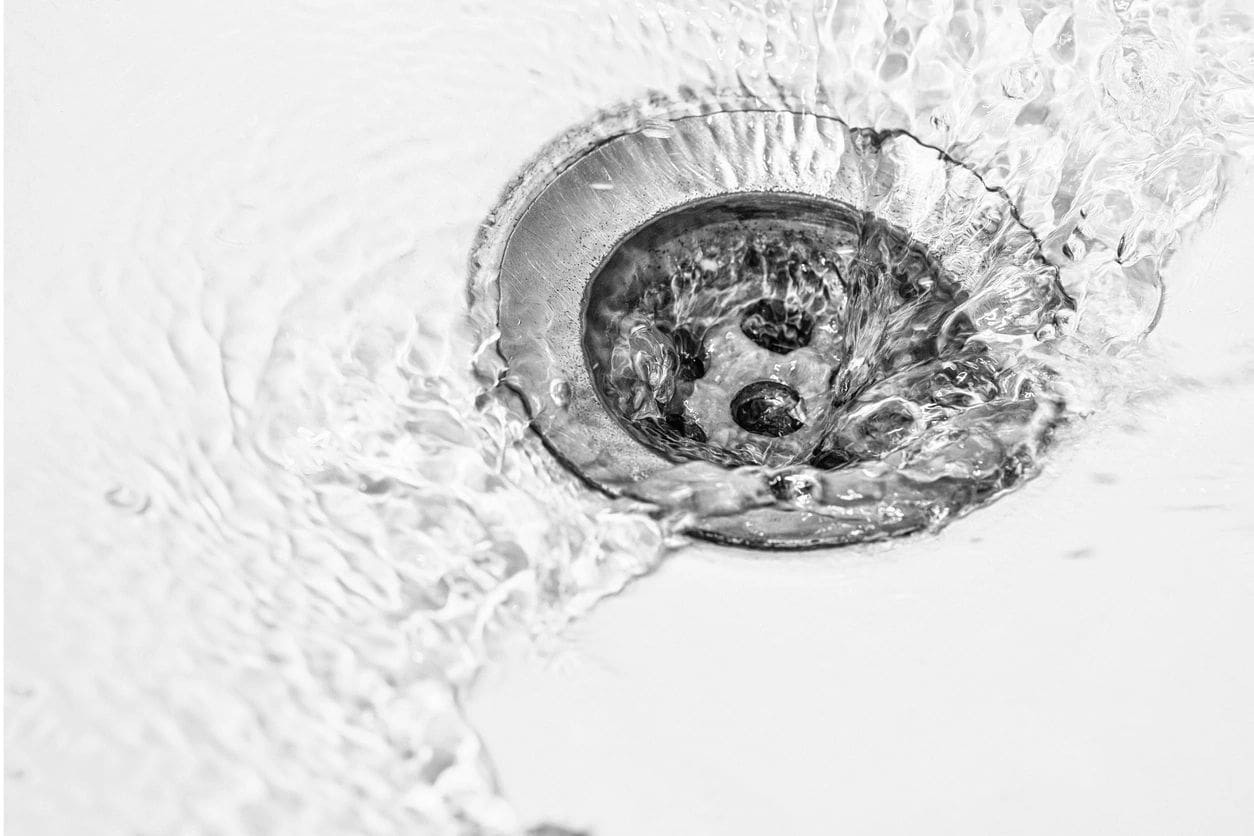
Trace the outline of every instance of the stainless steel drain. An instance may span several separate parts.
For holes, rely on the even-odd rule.
[[[570,468],[601,489],[686,514],[690,532],[725,542],[776,548],[839,545],[937,526],[1032,474],[1059,411],[1043,360],[1058,314],[1070,308],[1055,271],[1001,193],[988,189],[974,173],[903,133],[876,133],[816,115],[744,109],[655,119],[608,136],[585,135],[584,147],[559,147],[514,188],[486,228],[476,262],[480,307],[497,307],[505,384],[521,395],[535,430]]]

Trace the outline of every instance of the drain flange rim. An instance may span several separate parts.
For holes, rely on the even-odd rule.
[[[678,465],[633,438],[600,404],[579,339],[590,281],[621,241],[660,216],[696,202],[756,193],[832,202],[857,209],[858,183],[840,180],[845,154],[882,154],[886,143],[897,148],[896,163],[929,170],[929,176],[915,179],[920,188],[952,187],[954,179],[963,180],[962,197],[984,205],[987,230],[967,230],[973,240],[967,247],[945,248],[950,268],[964,273],[976,269],[984,244],[996,234],[1024,245],[1047,268],[1032,232],[1022,225],[1002,194],[986,187],[977,175],[905,133],[852,129],[833,116],[747,109],[682,116],[667,123],[667,131],[634,130],[601,141],[554,169],[557,174],[503,225],[508,236],[500,250],[499,349],[510,369],[503,381],[522,397],[535,429],[569,469],[606,493],[656,501],[659,497],[639,487]],[[742,545],[810,547],[827,544],[729,533],[715,521],[711,531],[694,525],[694,533]],[[732,135],[747,139],[750,150],[737,169],[734,159],[724,161],[723,169],[701,171],[702,150],[719,150]],[[875,208],[911,227],[912,235],[937,238],[946,231],[911,218],[908,192]],[[570,398],[559,404],[549,394],[557,371]],[[644,182],[631,179],[632,168],[670,175]],[[540,323],[529,331],[509,326],[530,319]],[[798,148],[809,148],[809,164],[798,164]],[[537,263],[533,259],[542,246],[545,256]],[[639,165],[652,159],[657,166]]]

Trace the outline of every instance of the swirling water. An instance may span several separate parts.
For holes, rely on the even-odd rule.
[[[847,454],[819,444],[832,423],[823,396],[831,387],[845,394],[860,388],[850,377],[928,353],[924,342],[935,341],[953,304],[944,278],[922,253],[912,254],[908,243],[887,242],[873,222],[839,225],[828,218],[807,231],[802,224],[780,229],[778,219],[723,220],[677,236],[654,254],[627,243],[619,255],[624,273],[630,269],[653,279],[634,295],[600,301],[594,293],[586,339],[594,376],[603,378],[610,405],[649,442],[655,439],[677,457],[709,457],[732,464],[788,463]],[[737,392],[769,372],[785,379],[780,386],[792,395],[789,408],[752,432],[732,407]],[[880,275],[893,275],[897,286],[877,282]],[[599,351],[593,340],[609,344]],[[604,270],[618,268],[614,260]]]
[[[585,493],[468,372],[475,342],[465,321],[466,254],[499,189],[544,142],[604,107],[661,97],[735,94],[775,105],[829,111],[856,125],[903,129],[965,161],[1006,192],[1043,240],[1079,307],[1069,402],[1080,414],[1111,393],[1111,367],[1156,320],[1169,253],[1221,196],[1233,160],[1254,146],[1251,17],[1227,3],[731,3],[532,2],[352,5],[329,2],[158,4],[72,8],[15,4],[9,19],[9,345],[6,719],[10,824],[19,832],[338,833],[513,832],[521,827],[497,787],[487,752],[459,708],[480,667],[508,642],[546,636],[657,564],[670,540],[664,521]]]

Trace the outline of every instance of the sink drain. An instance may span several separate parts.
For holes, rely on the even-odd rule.
[[[937,353],[937,338],[955,308],[958,291],[921,249],[874,217],[855,213],[839,203],[794,195],[742,193],[704,200],[654,219],[618,245],[587,286],[583,330],[584,353],[601,403],[635,439],[672,459],[700,458],[729,465],[787,466],[831,458],[836,410],[869,382]]]
[[[687,514],[689,531],[718,541],[764,547],[839,545],[934,527],[1031,476],[1060,410],[1043,360],[1059,314],[1070,309],[1056,272],[1002,194],[986,188],[977,175],[907,135],[850,128],[837,119],[775,111],[736,110],[649,121],[548,157],[512,192],[485,231],[477,256],[480,298],[497,308],[506,385],[521,395],[536,430],[565,464],[597,487]]]

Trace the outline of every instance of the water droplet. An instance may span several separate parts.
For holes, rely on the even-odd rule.
[[[551,382],[550,387],[550,396],[555,405],[562,409],[568,408],[572,395],[572,388],[569,382],[565,380],[556,380]]]
[[[1002,91],[1009,98],[1017,100],[1033,99],[1040,93],[1043,87],[1042,77],[1039,68],[1034,64],[1020,64],[1006,70],[1002,77]]]
[[[107,502],[114,507],[132,512],[136,514],[142,514],[147,511],[151,503],[149,497],[124,485],[120,485],[106,492],[105,497]]]
[[[820,487],[818,482],[813,475],[803,472],[778,474],[769,480],[768,487],[774,497],[778,500],[788,502],[803,502],[814,497]]]

